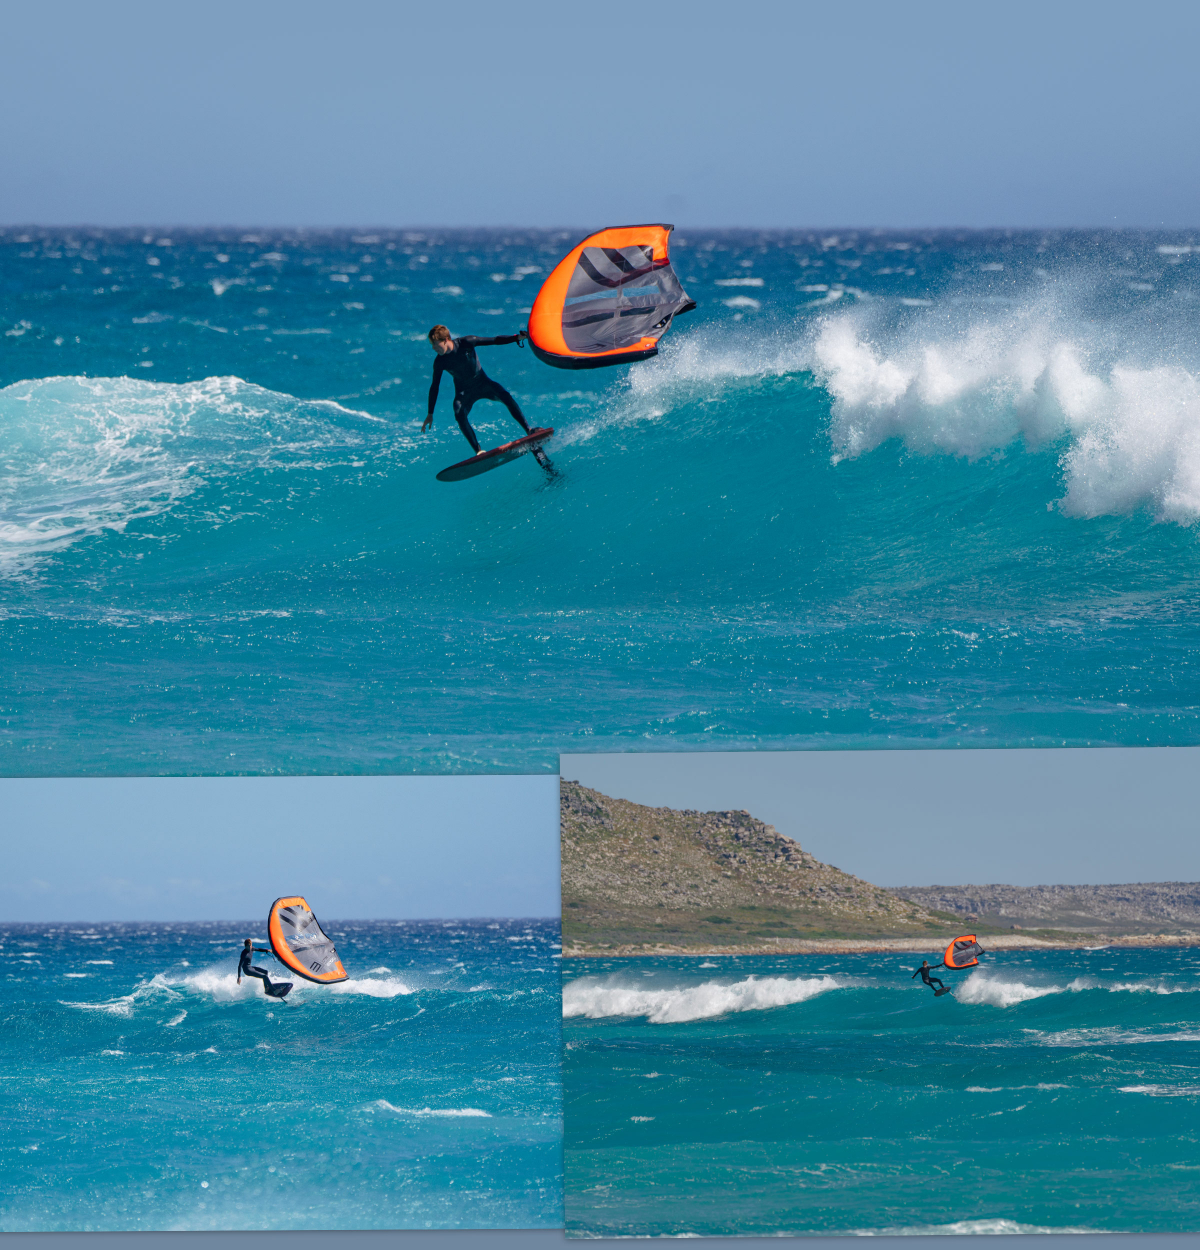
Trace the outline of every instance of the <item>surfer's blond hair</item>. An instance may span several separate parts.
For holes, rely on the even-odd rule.
[[[439,324],[433,326],[428,333],[428,338],[431,343],[435,343],[450,340],[452,336],[450,331],[446,325]]]

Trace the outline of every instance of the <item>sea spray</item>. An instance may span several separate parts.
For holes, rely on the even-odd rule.
[[[1189,524],[1200,518],[1200,370],[1175,364],[1144,367],[1087,344],[1076,317],[1066,317],[1050,298],[1041,298],[1018,317],[954,312],[958,326],[948,327],[941,308],[930,309],[903,326],[880,332],[865,314],[829,318],[817,331],[813,347],[813,372],[833,397],[830,433],[834,462],[871,451],[893,437],[918,454],[946,453],[974,459],[1022,443],[1033,450],[1058,442],[1065,493],[1058,503],[1067,516],[1127,515],[1144,506],[1160,519]],[[1125,349],[1133,357],[1143,345],[1129,342]],[[1074,331],[1064,336],[1062,321]]]

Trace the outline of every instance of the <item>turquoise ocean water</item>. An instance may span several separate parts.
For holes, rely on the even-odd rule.
[[[1182,1232],[1200,1224],[1200,955],[1193,949],[997,953],[970,974],[943,974],[955,991],[939,999],[909,978],[920,958],[904,955],[673,958],[570,962],[564,969],[566,1216],[569,1236],[811,1233]]]
[[[480,335],[516,330],[543,276],[581,232],[327,234],[5,231],[0,238],[0,766],[7,774],[555,770],[559,749],[1195,743],[1200,493],[1200,245],[1189,234],[676,233],[675,266],[699,310],[679,320],[655,362],[582,374],[551,369],[515,347],[485,350],[485,366],[516,393],[533,422],[555,426],[553,481],[530,460],[452,487],[433,475],[467,451],[443,397],[434,434],[420,435],[432,357],[423,334],[435,320]],[[485,443],[505,440],[517,428],[499,405],[475,411]]]
[[[0,925],[7,974],[0,1016],[0,1117],[6,1127],[0,1153],[0,1227],[3,1231],[217,1229],[304,1229],[562,1226],[557,922],[494,921],[329,923],[351,979],[333,988],[300,983],[283,1002],[266,999],[257,983],[236,984],[236,956],[243,937],[265,938],[263,924]],[[269,956],[256,957],[273,977],[284,970]]]

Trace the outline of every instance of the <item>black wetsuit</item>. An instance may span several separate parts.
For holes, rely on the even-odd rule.
[[[241,953],[238,968],[238,976],[254,977],[265,981],[265,989],[269,992],[273,989],[273,985],[265,969],[251,965],[252,954],[256,951],[263,953],[273,953],[267,948],[244,947]]]
[[[913,974],[912,980],[919,974],[922,978],[923,982],[932,989],[934,981],[940,987],[944,989],[945,987],[941,979],[931,976],[930,969],[923,965]]]
[[[455,347],[452,351],[438,355],[435,360],[428,402],[428,414],[432,416],[436,403],[443,372],[449,372],[454,379],[455,391],[453,406],[454,414],[460,428],[477,454],[480,450],[478,439],[468,419],[471,408],[480,399],[494,400],[505,404],[511,414],[526,433],[531,432],[518,404],[508,391],[485,374],[478,360],[475,349],[481,346],[503,345],[518,342],[521,335],[490,337],[466,336],[453,340]]]

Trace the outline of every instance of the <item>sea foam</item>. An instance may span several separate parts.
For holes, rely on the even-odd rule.
[[[1002,302],[954,296],[907,302],[903,317],[890,305],[862,303],[812,319],[760,327],[750,334],[709,326],[673,341],[668,352],[630,375],[601,418],[583,424],[574,437],[585,437],[607,425],[662,416],[696,399],[710,401],[723,390],[792,375],[810,374],[831,398],[828,438],[833,463],[865,455],[896,439],[911,453],[976,458],[1050,446],[1058,453],[1063,491],[1056,505],[1074,519],[1128,514],[1145,507],[1158,519],[1188,525],[1200,519],[1200,351],[1186,306],[1158,309],[1154,318],[1129,317],[1117,310],[1099,319],[1089,302],[1091,277],[1081,273]],[[680,437],[711,436],[711,430],[679,430]]]
[[[977,1235],[1089,1234],[1096,1233],[1097,1229],[1070,1226],[1058,1227],[1025,1223],[1002,1217],[962,1220],[940,1225],[924,1225],[855,1230],[856,1234],[862,1236],[929,1235],[949,1235],[954,1236]]]
[[[1019,980],[1006,980],[985,972],[975,972],[970,975],[965,982],[955,989],[954,996],[958,1001],[969,1004],[986,1005],[1004,1008],[1047,996],[1067,992],[1070,987],[1057,985],[1031,985]]]
[[[563,990],[563,1016],[593,1018],[645,1016],[651,1024],[678,1023],[717,1017],[733,1012],[755,1011],[796,1004],[848,984],[829,976],[808,978],[752,977],[735,983],[711,982],[674,988],[654,989],[628,985],[612,978],[602,981],[585,977],[567,984]]]
[[[23,569],[39,558],[106,530],[122,531],[132,522],[166,513],[209,478],[239,474],[254,469],[322,468],[358,455],[389,423],[330,401],[302,401],[233,377],[212,377],[188,383],[158,383],[125,377],[95,378],[67,376],[21,381],[0,389],[0,421],[4,429],[5,466],[0,481],[0,575]]]
[[[282,966],[268,970],[273,983],[292,981],[293,986],[292,995],[314,990],[341,996],[350,995],[387,999],[416,992],[412,986],[397,977],[375,978],[354,978],[326,985],[320,985],[298,978]],[[245,976],[239,986],[235,971],[218,964],[182,978],[175,983],[218,1001],[228,1001],[253,997],[266,997],[262,980]]]
[[[1087,518],[1148,508],[1158,519],[1190,524],[1200,518],[1200,370],[1181,362],[1177,343],[1147,342],[1145,329],[1126,341],[1115,323],[1096,330],[1064,296],[1039,295],[1006,310],[939,303],[898,325],[880,326],[869,310],[855,310],[824,320],[813,338],[811,368],[832,399],[830,438],[835,460],[857,457],[895,438],[912,452],[978,458],[1019,445],[1035,450],[1049,444],[1057,447],[1065,492],[1057,503],[1067,516]]]
[[[1166,995],[1195,992],[1200,988],[1194,984],[1180,985],[1158,980],[1123,982],[1105,982],[1093,976],[1076,977],[1066,984],[1048,983],[1029,984],[1019,979],[1006,979],[989,970],[979,969],[971,974],[955,991],[954,996],[959,1002],[1007,1007],[1055,994],[1095,992]]]
[[[402,1115],[421,1117],[478,1117],[491,1118],[491,1113],[481,1109],[473,1108],[409,1108],[396,1106],[383,1099],[379,1099],[374,1102],[369,1109],[376,1109]]]

